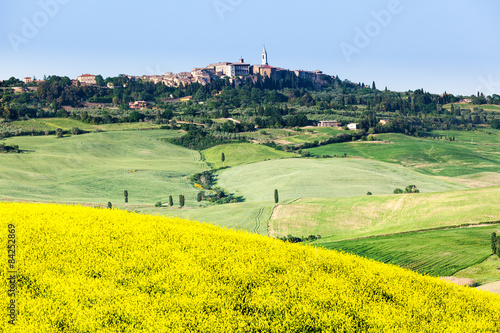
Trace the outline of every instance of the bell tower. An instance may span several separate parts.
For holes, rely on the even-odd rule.
[[[268,65],[267,52],[265,48],[265,46],[263,47],[262,58],[262,65]]]

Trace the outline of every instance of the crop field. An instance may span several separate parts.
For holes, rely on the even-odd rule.
[[[222,187],[243,196],[249,201],[260,201],[273,200],[274,189],[278,189],[280,198],[284,200],[295,199],[303,197],[348,197],[366,195],[369,190],[375,195],[382,194],[391,194],[395,188],[403,188],[408,185],[415,184],[423,192],[433,192],[466,188],[465,186],[438,179],[409,170],[397,165],[361,159],[341,158],[333,158],[331,159],[290,159],[267,161],[231,168],[220,172],[218,184]]]
[[[210,206],[202,208],[178,209],[174,202],[174,208],[151,208],[139,209],[141,213],[157,215],[161,215],[169,217],[179,217],[197,221],[206,222],[211,224],[238,230],[242,230],[263,235],[267,235],[267,223],[271,215],[274,205],[272,200],[267,202],[250,202],[236,203],[221,205]]]
[[[497,255],[492,255],[487,259],[479,264],[473,265],[457,272],[454,275],[454,277],[461,278],[470,278],[481,285],[495,282],[500,281],[500,261]],[[497,234],[499,233],[497,229]],[[500,290],[498,292],[500,295]],[[498,229],[500,230],[500,226]],[[491,231],[494,232],[495,230]]]
[[[64,137],[58,140],[55,136],[27,137],[16,137],[3,140],[6,144],[16,144],[25,152],[21,154],[0,154],[0,198],[66,202],[105,203],[109,201],[115,204],[124,202],[123,190],[129,191],[129,205],[146,204],[153,205],[158,201],[166,201],[169,195],[176,197],[181,194],[186,196],[186,205],[194,204],[197,191],[190,183],[186,176],[209,169],[198,152],[162,142],[158,139],[180,135],[176,131],[156,130],[154,131],[106,132]]]
[[[201,151],[205,161],[215,169],[220,168],[224,166],[229,167],[269,160],[284,158],[296,157],[298,156],[294,154],[276,150],[272,148],[262,145],[246,143],[238,143],[234,144],[220,145]],[[221,158],[223,152],[225,156],[225,161],[223,164]]]
[[[286,129],[266,129],[253,132],[242,133],[246,136],[260,142],[273,141],[279,144],[298,144],[306,142],[322,141],[345,131],[330,127],[314,127],[310,126],[297,131]]]
[[[53,131],[59,128],[67,131],[75,127],[88,131],[98,130],[111,131],[115,131],[139,129],[150,128],[159,128],[161,125],[144,122],[130,123],[116,123],[97,125],[90,124],[68,118],[40,118],[38,119],[33,119],[20,121],[16,121],[9,123],[5,123],[5,125],[22,129],[24,131]],[[0,123],[0,130],[2,126]]]
[[[322,247],[348,252],[368,258],[387,263],[391,263],[403,267],[434,276],[450,276],[465,268],[481,263],[491,256],[491,243],[490,238],[492,232],[500,232],[500,224],[481,227],[471,227],[452,229],[417,232],[335,242],[321,243]],[[469,279],[472,275],[462,274]]]
[[[492,332],[497,331],[500,314],[500,296],[456,285],[394,266],[334,251],[287,243],[253,234],[229,230],[179,219],[128,213],[123,211],[41,204],[0,204],[1,227],[9,237],[2,237],[4,249],[13,238],[16,244],[13,264],[16,270],[15,303],[17,314],[14,331],[23,333],[40,332],[255,332],[350,332]],[[2,290],[8,291],[7,260],[4,260],[0,283]],[[2,292],[0,297],[1,304],[11,304],[13,293]],[[1,332],[13,331],[7,320],[1,320],[0,327]]]
[[[297,237],[320,234],[323,238],[316,243],[351,239],[355,238],[428,229],[465,224],[476,224],[487,222],[500,221],[500,187],[485,188],[437,193],[429,193],[377,196],[368,196],[348,198],[306,198],[298,200],[290,204],[280,205],[276,207],[270,221],[270,235],[281,237],[290,234]]]
[[[378,142],[354,142],[335,144],[309,149],[312,155],[317,156],[330,155],[341,155],[345,153],[349,156],[354,156],[401,165],[424,174],[445,177],[469,177],[473,175],[483,176],[484,185],[499,185],[499,178],[493,174],[500,172],[500,160],[498,136],[478,131],[468,135],[458,135],[459,140],[463,138],[467,141],[451,141],[411,137],[399,134],[377,134]],[[475,142],[479,142],[484,144],[471,143],[472,137],[476,137]],[[493,176],[493,181],[487,182],[489,176]],[[451,136],[455,133],[451,132]]]
[[[459,107],[462,109],[470,109],[471,111],[476,107],[480,109],[482,109],[486,111],[500,111],[500,106],[496,105],[488,105],[486,104],[482,105],[478,105],[470,103],[466,104],[452,103],[456,106],[454,107]],[[449,110],[451,109],[451,103],[443,105],[443,107]]]

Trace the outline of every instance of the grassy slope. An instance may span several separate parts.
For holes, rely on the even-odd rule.
[[[37,119],[33,119],[22,121],[15,121],[9,124],[13,126],[21,128],[26,131],[34,130],[36,131],[55,130],[58,128],[65,130],[69,130],[74,127],[77,127],[83,130],[90,131],[97,129],[104,130],[114,131],[147,128],[159,128],[161,125],[140,122],[134,123],[123,123],[111,124],[95,125],[86,123],[68,118],[39,118]]]
[[[465,268],[482,262],[491,255],[490,238],[491,232],[500,232],[500,224],[492,226],[454,229],[419,232],[336,242],[329,242],[320,244],[325,248],[351,252],[358,255],[386,263],[391,263],[427,274],[435,276],[450,276]],[[473,277],[463,273],[463,277],[471,278]]]
[[[188,209],[168,208],[155,208],[141,209],[142,213],[181,217],[198,221],[207,222],[219,226],[256,233],[263,235],[267,235],[267,223],[271,215],[274,206],[274,202],[271,201],[267,202],[249,202],[210,206],[205,208]]]
[[[387,194],[392,193],[394,189],[404,187],[410,184],[416,184],[421,191],[426,192],[441,191],[464,188],[463,186],[429,177],[406,169],[396,165],[360,159],[294,159],[267,161],[232,168],[221,172],[219,176],[219,185],[231,191],[242,195],[249,201],[273,200],[273,189],[279,189],[280,199],[294,199],[302,197],[344,197],[366,195],[368,190],[375,194]]]
[[[7,223],[15,223],[17,242],[21,251],[17,252],[17,289],[16,302],[18,313],[15,330],[22,333],[67,331],[76,332],[306,332],[470,332],[476,331],[493,332],[500,314],[500,296],[458,286],[396,267],[346,254],[287,243],[261,236],[227,230],[182,220],[132,214],[118,211],[48,205],[0,204],[0,216],[5,217],[0,227],[7,232]],[[8,290],[7,269],[1,269],[0,284],[1,290]],[[12,326],[3,319],[0,323],[0,332],[12,332]],[[8,293],[0,293],[1,304],[9,304]]]
[[[499,257],[495,255],[488,258],[488,259],[478,264],[471,266],[460,271],[455,273],[454,276],[460,278],[470,278],[478,283],[483,284],[488,284],[493,282],[500,281],[500,262]],[[500,227],[497,229],[500,230]]]
[[[295,236],[322,235],[321,242],[344,240],[352,238],[410,231],[463,224],[496,221],[500,221],[500,187],[445,192],[441,193],[426,193],[402,195],[378,196],[368,196],[348,198],[336,198],[302,199],[288,205],[281,205],[276,208],[270,222],[271,235],[282,236],[291,234]]]
[[[500,173],[500,158],[499,145],[472,144],[470,139],[475,138],[475,142],[499,144],[499,135],[490,135],[479,131],[467,135],[460,132],[448,132],[452,137],[455,133],[458,138],[466,140],[453,142],[446,141],[411,137],[399,134],[383,134],[376,136],[381,140],[391,141],[389,144],[377,142],[353,142],[329,145],[310,149],[311,154],[316,156],[329,155],[342,155],[346,153],[350,156],[356,156],[381,161],[398,164],[428,175],[451,177],[465,176],[480,173]]]
[[[213,147],[202,151],[205,161],[210,164],[213,168],[217,169],[223,166],[221,158],[223,152],[225,156],[224,166],[234,166],[253,163],[268,160],[298,156],[294,154],[276,150],[266,146],[256,144],[244,143],[239,143],[237,144],[230,144]]]
[[[15,144],[30,152],[21,154],[0,154],[0,197],[63,202],[73,202],[106,203],[107,201],[124,203],[123,192],[126,188],[129,193],[129,205],[142,204],[153,204],[158,201],[166,201],[169,195],[177,196],[181,194],[185,194],[187,204],[193,204],[197,193],[186,178],[190,174],[208,169],[199,153],[180,147],[164,143],[157,139],[179,135],[175,131],[157,130],[151,131],[117,132],[94,133],[57,139],[53,136],[33,137],[17,137],[4,140],[7,144]]]

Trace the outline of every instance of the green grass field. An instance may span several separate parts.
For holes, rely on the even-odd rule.
[[[345,241],[322,243],[321,247],[349,252],[382,262],[395,264],[404,267],[426,274],[437,276],[450,276],[465,268],[482,262],[491,256],[490,239],[491,233],[500,231],[500,224],[482,227],[462,228],[411,233]],[[464,277],[471,278],[465,273]]]
[[[366,195],[369,190],[375,195],[392,193],[395,188],[401,188],[414,183],[423,192],[431,192],[461,189],[465,186],[431,177],[409,170],[397,165],[362,159],[346,158],[330,159],[286,159],[261,162],[236,167],[220,171],[218,185],[244,197],[249,201],[260,201],[273,200],[274,189],[278,189],[280,198],[284,200],[295,199],[303,197],[348,197]]]
[[[461,270],[454,274],[455,277],[462,278],[470,278],[481,285],[488,284],[493,282],[500,281],[500,259],[495,255],[490,257],[484,261],[480,263]],[[497,231],[500,230],[500,226]],[[494,232],[495,230],[491,231]]]
[[[64,202],[107,203],[124,203],[123,190],[129,190],[129,205],[144,204],[154,205],[156,201],[166,201],[169,195],[176,197],[180,194],[186,195],[186,205],[194,204],[197,191],[190,183],[187,177],[194,173],[207,170],[208,166],[201,159],[201,155],[197,152],[162,142],[158,139],[180,135],[175,131],[156,130],[152,131],[108,132],[71,136],[58,139],[53,136],[29,137],[15,137],[3,140],[7,145],[16,144],[26,153],[19,154],[0,154],[0,198]]]
[[[249,164],[262,161],[284,158],[296,157],[298,156],[294,154],[276,150],[272,148],[262,145],[246,143],[238,143],[236,144],[230,144],[213,147],[202,151],[202,155],[207,163],[216,169],[220,168],[224,166],[229,167],[246,164]],[[225,161],[223,165],[221,158],[223,152],[225,156]]]
[[[449,226],[487,222],[500,221],[500,187],[490,187],[477,189],[452,191],[439,193],[427,193],[400,195],[374,196],[367,196],[348,198],[304,198],[290,204],[281,205],[275,208],[273,215],[270,221],[270,235],[281,237],[290,234],[297,236],[319,235],[323,237],[318,243],[395,233]]]
[[[349,156],[354,156],[401,165],[424,174],[447,177],[455,177],[477,175],[488,175],[500,172],[500,149],[498,136],[477,131],[469,134],[460,134],[456,132],[447,133],[457,135],[459,141],[454,142],[424,138],[411,137],[399,134],[386,134],[376,135],[380,142],[352,142],[328,145],[310,149],[311,154],[315,156],[332,155],[341,155],[345,153]],[[496,144],[479,144],[470,142],[473,137],[476,142]],[[496,175],[494,181],[488,185],[499,184]]]
[[[477,105],[470,103],[466,104],[452,103],[456,106],[454,107],[459,107],[463,109],[468,109],[473,110],[475,106],[476,107],[480,109],[484,109],[486,111],[500,111],[500,106],[496,105],[491,105],[485,104],[481,105]],[[443,105],[444,108],[450,110],[451,108],[451,103]]]
[[[210,206],[203,208],[179,209],[178,206],[173,208],[161,207],[163,208],[154,208],[140,209],[140,212],[148,214],[154,214],[166,216],[172,216],[185,218],[197,221],[205,222],[220,226],[238,230],[242,230],[263,235],[267,235],[267,223],[271,215],[275,203],[271,201],[265,202],[248,202],[220,205]]]
[[[34,119],[19,121],[15,121],[8,124],[26,131],[52,131],[58,128],[65,130],[69,130],[75,127],[88,131],[92,131],[97,129],[105,131],[114,131],[129,130],[151,128],[158,128],[162,125],[141,122],[133,123],[123,123],[109,124],[95,125],[86,123],[68,118],[40,118],[38,119]]]

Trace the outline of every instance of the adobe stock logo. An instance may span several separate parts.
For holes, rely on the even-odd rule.
[[[243,0],[215,0],[213,4],[214,8],[218,15],[220,20],[224,21],[226,12],[231,12],[238,6],[242,4]]]
[[[67,4],[72,0],[42,0],[38,2],[40,9],[29,19],[26,17],[21,17],[22,25],[20,33],[11,32],[6,35],[15,53],[19,53],[21,45],[26,44],[38,35],[39,31],[49,23],[51,18],[53,18],[59,13],[61,5]]]
[[[371,15],[374,20],[368,21],[363,29],[355,27],[355,34],[352,45],[343,41],[340,45],[340,47],[347,62],[350,63],[354,54],[360,54],[362,50],[369,46],[373,39],[380,35],[384,28],[389,26],[394,16],[401,13],[403,9],[399,0],[391,0],[388,4],[386,9],[384,9],[378,12],[374,11],[371,11]]]

